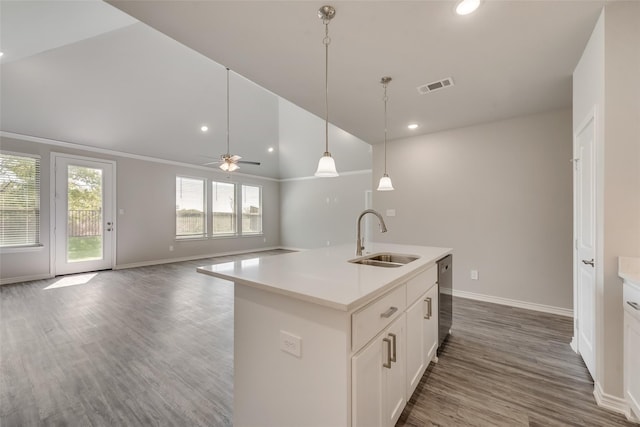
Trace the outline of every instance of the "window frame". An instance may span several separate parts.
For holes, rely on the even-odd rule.
[[[0,253],[10,253],[25,252],[41,250],[44,246],[42,243],[42,182],[42,157],[37,154],[28,153],[5,150],[0,150],[0,155],[4,155],[32,159],[35,161],[36,172],[35,183],[36,181],[34,199],[38,206],[32,210],[38,211],[34,216],[36,219],[36,224],[35,241],[23,244],[14,244],[4,245],[0,242]]]
[[[180,174],[176,174],[175,178],[175,193],[174,204],[175,208],[174,235],[176,241],[195,240],[203,240],[207,239],[209,234],[208,225],[208,201],[207,197],[208,179],[203,177]],[[202,222],[202,226],[203,230],[202,233],[189,235],[178,235],[178,213],[177,204],[178,179],[198,180],[202,182],[203,186],[202,197],[203,197],[202,204],[203,211]]]
[[[244,221],[244,215],[243,209],[244,205],[243,194],[244,187],[248,187],[257,188],[259,193],[259,209],[260,231],[245,231],[241,225],[241,235],[246,236],[259,236],[264,234],[263,231],[263,185],[245,184],[239,184],[240,201],[238,211],[240,217],[240,221],[243,225]]]
[[[238,196],[237,192],[238,184],[234,182],[228,182],[212,179],[211,178],[209,192],[211,196],[211,209],[210,213],[211,217],[211,230],[209,234],[209,238],[214,239],[236,237],[240,235],[238,216]],[[232,233],[215,233],[215,220],[214,216],[215,212],[213,207],[214,201],[214,197],[213,193],[214,189],[214,184],[221,184],[233,186],[233,192],[234,200],[232,212],[233,224],[234,224]]]

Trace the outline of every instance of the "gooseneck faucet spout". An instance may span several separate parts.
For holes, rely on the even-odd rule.
[[[367,209],[360,214],[357,220],[357,235],[356,252],[356,256],[361,256],[364,248],[363,241],[361,234],[361,221],[364,216],[369,213],[373,214],[377,217],[379,221],[380,231],[383,233],[388,232],[383,218],[381,214],[376,211],[372,209]]]

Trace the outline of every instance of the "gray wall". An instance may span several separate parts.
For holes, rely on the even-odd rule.
[[[374,192],[374,208],[384,213],[388,209],[396,209],[396,217],[385,217],[389,233],[373,235],[374,240],[425,245],[452,247],[455,252],[454,272],[455,290],[568,309],[572,309],[572,171],[570,162],[572,146],[571,110],[556,111],[394,141],[388,143],[388,170],[396,190],[392,192]],[[383,172],[382,145],[374,147],[374,180],[379,179]],[[470,280],[470,269],[479,270],[479,281]]]
[[[356,221],[357,217],[365,208],[365,192],[371,189],[371,171],[353,174],[344,174],[335,178],[290,180],[281,182],[280,186],[281,194],[281,242],[283,247],[305,249],[349,243],[353,243],[355,251]]]
[[[226,175],[198,168],[192,168],[97,153],[7,138],[2,138],[0,142],[3,150],[37,154],[41,155],[41,237],[43,249],[35,252],[3,253],[0,262],[2,281],[6,282],[13,278],[32,278],[49,274],[50,268],[49,264],[50,172],[50,152],[73,154],[116,161],[117,179],[116,208],[125,210],[125,215],[118,215],[116,221],[117,241],[116,266],[143,264],[175,259],[202,257],[218,253],[255,250],[263,248],[280,246],[280,215],[279,182],[233,174],[234,182],[262,185],[263,189],[263,236],[214,239],[195,241],[175,241],[175,176],[179,174],[222,180],[226,180]],[[169,251],[169,245],[174,245],[174,251]]]
[[[299,108],[287,101],[280,99],[279,111],[280,157],[280,175],[283,180],[280,187],[281,212],[281,244],[289,248],[308,249],[328,245],[351,243],[355,241],[355,222],[358,214],[365,208],[365,192],[371,189],[371,171],[372,151],[371,146],[333,125],[329,125],[329,149],[333,156],[340,176],[335,178],[313,178],[320,156],[324,153],[325,141],[324,120]]]
[[[617,274],[617,256],[640,256],[640,80],[640,52],[638,48],[640,41],[640,3],[624,1],[608,4],[598,22],[574,74],[574,131],[580,126],[591,109],[596,109],[596,228],[596,381],[605,395],[622,397],[623,318],[622,303],[622,281]]]

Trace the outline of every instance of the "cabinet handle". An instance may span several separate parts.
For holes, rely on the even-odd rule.
[[[390,357],[390,362],[394,362],[395,363],[397,359],[396,358],[396,335],[392,333],[387,334],[390,336],[391,336],[393,344],[393,354],[391,358]]]
[[[428,297],[423,301],[427,303],[427,313],[425,317],[423,318],[429,320],[431,318],[432,314],[432,301],[431,297]]]
[[[388,362],[384,363],[383,362],[383,367],[390,369],[391,369],[391,340],[387,338],[383,338],[383,342],[386,342],[387,344],[387,358]]]
[[[383,313],[381,313],[380,317],[384,318],[388,318],[392,316],[398,309],[397,307],[390,307],[388,310]]]
[[[635,302],[627,301],[628,306],[629,305],[636,310],[640,310],[640,306],[639,304]]]
[[[590,265],[590,266],[594,267],[594,260],[593,258],[590,260],[582,260],[582,263],[586,265]]]

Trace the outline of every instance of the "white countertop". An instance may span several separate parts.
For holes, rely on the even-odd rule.
[[[640,288],[640,258],[630,257],[619,257],[618,268],[618,275],[626,281]]]
[[[345,245],[232,262],[199,267],[198,272],[232,281],[236,283],[253,287],[349,312],[400,284],[446,255],[452,253],[452,249],[446,248],[374,243],[370,243],[365,250],[364,256],[381,252],[389,252],[420,256],[418,260],[397,268],[388,268],[350,263],[348,261],[359,257],[355,257],[355,245]]]

